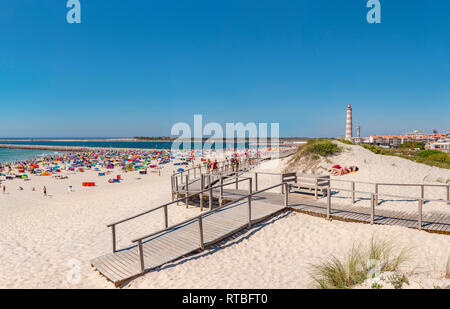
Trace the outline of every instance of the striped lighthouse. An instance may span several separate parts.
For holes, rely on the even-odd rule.
[[[350,140],[352,139],[352,109],[350,104],[348,104],[346,118],[346,132],[345,139]]]

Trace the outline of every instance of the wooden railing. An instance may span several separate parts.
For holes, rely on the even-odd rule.
[[[346,191],[351,191],[351,204],[353,205],[355,202],[355,193],[357,193],[356,188],[356,184],[361,184],[372,185],[374,186],[375,202],[375,206],[379,205],[378,198],[379,195],[390,196],[385,194],[379,194],[379,190],[381,186],[416,187],[420,188],[420,197],[403,197],[401,198],[418,199],[425,199],[425,187],[440,187],[445,188],[445,197],[442,199],[433,199],[433,201],[438,201],[445,202],[449,205],[448,200],[450,200],[450,185],[440,184],[416,184],[394,183],[383,183],[371,182],[357,181],[337,179],[331,179],[331,181],[349,183],[351,187],[350,190],[346,190],[341,188],[333,188],[336,190]]]
[[[385,186],[412,187],[416,187],[420,188],[420,197],[412,197],[410,196],[401,198],[416,199],[425,199],[425,188],[428,187],[438,187],[445,188],[445,192],[443,192],[443,199],[426,199],[428,201],[437,201],[444,202],[450,204],[448,201],[450,200],[450,185],[444,184],[413,184],[391,183],[383,183],[371,182],[348,180],[339,179],[331,178],[324,178],[329,176],[328,175],[324,176],[317,176],[317,179],[321,179],[329,181],[332,183],[337,182],[350,183],[350,189],[341,188],[335,187],[333,189],[338,191],[351,192],[351,204],[354,205],[356,198],[356,193],[360,192],[356,190],[356,185],[359,184],[374,185],[374,192],[366,192],[375,194],[375,206],[379,205],[379,200],[378,196],[390,196],[387,194],[379,194],[380,187]],[[254,174],[255,191],[258,189],[258,175],[279,175],[281,180],[284,180],[283,175],[287,174],[291,175],[293,173],[276,173],[262,172],[258,172]],[[295,173],[300,177],[306,174],[299,173]]]
[[[164,204],[143,212],[127,218],[107,225],[107,227],[111,227],[112,235],[112,244],[113,252],[117,252],[116,243],[116,226],[122,223],[127,222],[142,216],[163,208],[164,210],[164,222],[166,229],[168,226],[168,206],[181,202],[185,201],[187,208],[188,206],[188,200],[193,197],[197,196],[209,191],[209,204],[210,210],[213,209],[213,190],[220,188],[221,195],[223,195],[223,187],[236,183],[234,179],[232,182],[226,183],[222,183],[216,186],[210,186],[209,188],[195,192],[191,194],[187,194],[183,197]],[[252,193],[252,177],[245,177],[237,180],[237,182],[249,181],[249,192]],[[203,201],[203,196],[201,196],[201,201]],[[222,197],[219,198],[222,200]]]
[[[205,165],[199,164],[201,165],[188,168],[183,171],[177,172],[174,171],[173,174],[175,176],[180,175],[182,176],[188,174],[190,177],[192,173],[195,179],[197,176],[197,172],[202,175],[202,169],[204,169],[206,173],[210,173],[210,169]],[[267,156],[263,154],[263,155],[254,158],[250,157],[243,160],[239,162],[239,169],[244,169],[241,167],[246,166],[246,168],[252,167],[258,165],[262,161],[271,158],[273,156]],[[228,171],[233,171],[234,165],[230,163],[230,160],[217,161],[217,173]],[[296,152],[298,147],[292,147],[286,150],[282,149],[277,151],[279,154],[278,158],[283,158],[291,155]]]
[[[382,196],[394,198],[410,199],[413,197],[399,195],[385,194],[375,193],[373,192],[359,191],[352,189],[351,190],[339,188],[333,188],[329,186],[327,189],[327,207],[326,218],[329,220],[331,217],[331,211],[332,207],[331,202],[331,190],[337,190],[349,192],[353,194],[357,193],[362,194],[369,195],[371,200],[370,209],[370,223],[374,225],[374,219],[376,214],[375,211],[376,202],[379,196]],[[423,225],[422,220],[423,222],[423,205],[425,202],[438,201],[443,201],[450,204],[450,199],[445,200],[439,199],[427,199],[423,197],[419,198],[413,198],[418,200],[418,212],[417,216],[418,226],[417,226],[419,230],[422,230]]]
[[[140,261],[141,271],[143,274],[145,271],[145,267],[143,249],[143,242],[144,240],[157,235],[168,231],[177,227],[188,223],[197,220],[199,228],[199,246],[202,250],[205,248],[203,226],[203,218],[233,204],[235,204],[243,200],[247,199],[248,207],[248,227],[250,228],[252,225],[252,200],[254,195],[270,190],[279,186],[285,187],[284,202],[284,206],[288,207],[288,198],[289,190],[287,189],[288,183],[283,183],[277,184],[256,192],[252,192],[252,187],[251,178],[246,178],[250,180],[249,190],[249,194],[229,202],[217,208],[210,210],[199,215],[188,219],[158,231],[132,240],[133,243],[138,243],[139,257]],[[181,198],[184,199],[192,196]],[[211,189],[209,189],[202,191],[207,191]],[[201,193],[199,192],[193,195]]]

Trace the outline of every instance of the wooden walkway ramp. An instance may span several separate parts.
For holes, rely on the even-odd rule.
[[[411,213],[377,208],[372,195],[372,206],[368,207],[331,203],[332,194],[327,194],[327,199],[315,200],[313,196],[308,197],[303,194],[289,192],[289,186],[286,181],[255,192],[238,188],[238,182],[249,181],[249,188],[252,188],[252,178],[243,176],[241,170],[237,175],[222,175],[222,181],[217,185],[219,176],[207,175],[213,181],[206,183],[200,178],[186,179],[188,183],[181,183],[182,176],[172,176],[172,197],[176,195],[177,199],[142,213],[109,225],[112,229],[113,241],[113,252],[96,258],[91,261],[92,266],[117,286],[144,273],[216,243],[248,227],[255,223],[266,219],[286,209],[315,216],[344,221],[378,224],[393,225],[419,229],[435,233],[450,234],[450,217],[448,213],[438,212],[425,212],[418,218],[417,213]],[[135,245],[116,251],[115,226],[120,224],[159,209],[164,209],[165,219],[165,229],[131,241]],[[203,210],[204,199],[209,200],[208,211],[201,211],[199,216],[194,217],[169,227],[167,207],[181,202],[196,203],[196,197]]]
[[[203,240],[199,235],[199,224],[197,220],[193,220],[150,238],[142,243],[145,272],[153,269],[210,245],[220,241],[229,236],[249,226],[249,209],[247,199],[224,207],[210,214],[205,215],[202,219],[202,228]],[[141,267],[141,263],[138,246],[134,246],[96,258],[91,261],[92,266],[117,286],[130,279],[142,274]],[[251,222],[255,223],[270,217],[286,208],[282,203],[276,205],[255,197],[251,205]]]
[[[419,226],[419,221],[416,213],[401,211],[381,209],[375,209],[374,224],[389,225],[394,225],[417,229]],[[349,222],[371,223],[370,207],[353,206],[347,205],[333,204],[331,210],[331,219]],[[299,212],[311,215],[325,218],[327,215],[327,203],[297,196],[292,193],[289,197],[289,209]],[[445,234],[450,234],[450,217],[449,213],[439,212],[425,212],[422,221],[422,230],[429,232]]]

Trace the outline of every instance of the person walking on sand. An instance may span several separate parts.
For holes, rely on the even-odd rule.
[[[6,187],[4,184],[2,190],[3,190],[3,194],[7,193],[6,192]]]
[[[44,196],[47,196],[47,189],[45,185],[43,188],[43,192]]]

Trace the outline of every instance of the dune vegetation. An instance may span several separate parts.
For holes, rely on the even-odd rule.
[[[450,169],[450,155],[445,153],[438,150],[431,150],[433,149],[423,150],[421,147],[417,148],[412,148],[407,145],[396,149],[392,148],[387,149],[372,145],[363,145],[361,146],[371,151],[376,154],[385,155],[391,155],[396,156],[416,162],[425,164],[431,166],[437,166],[437,167]]]
[[[288,162],[288,166],[285,170],[285,172],[292,170],[296,170],[296,166],[298,166],[301,162],[305,169],[310,169],[314,173],[316,167],[319,167],[320,163],[319,159],[323,158],[327,159],[328,157],[336,155],[342,152],[343,148],[338,145],[334,142],[328,139],[318,138],[320,139],[311,139],[306,143],[298,148],[298,149]]]
[[[312,265],[310,274],[313,280],[314,287],[322,289],[342,289],[351,288],[362,283],[366,280],[385,272],[393,272],[396,277],[392,279],[404,278],[399,282],[406,282],[403,274],[398,273],[401,265],[409,259],[410,249],[396,246],[393,242],[372,237],[367,248],[360,243],[354,246],[347,256],[342,259],[333,256],[328,260]]]

